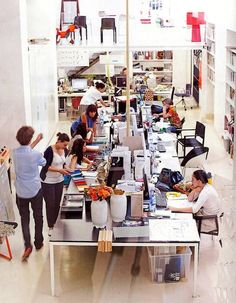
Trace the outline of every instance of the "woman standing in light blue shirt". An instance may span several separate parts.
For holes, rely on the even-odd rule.
[[[42,206],[43,200],[38,167],[46,165],[46,161],[40,152],[33,149],[42,138],[42,134],[38,135],[35,141],[31,143],[34,133],[34,129],[29,126],[22,126],[17,133],[16,138],[20,145],[19,147],[13,150],[13,159],[16,177],[15,185],[16,189],[16,200],[21,219],[21,223],[25,247],[24,253],[21,260],[24,261],[28,258],[32,251],[31,239],[29,226],[30,218],[29,203],[31,206],[35,223],[35,231],[34,244],[37,251],[43,246],[43,233],[42,235],[43,221]]]

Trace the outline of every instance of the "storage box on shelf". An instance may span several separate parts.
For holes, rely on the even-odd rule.
[[[151,273],[152,281],[157,283],[172,282],[187,281],[189,273],[190,268],[191,250],[187,247],[148,247],[148,254],[150,271]],[[170,250],[165,250],[168,248]]]

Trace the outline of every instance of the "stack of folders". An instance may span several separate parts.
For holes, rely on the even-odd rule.
[[[101,230],[99,231],[98,244],[98,251],[101,252],[111,252],[112,250],[112,230]]]
[[[88,187],[85,179],[80,170],[75,170],[71,175],[72,179],[74,183],[77,187],[79,191],[83,191],[84,189]]]

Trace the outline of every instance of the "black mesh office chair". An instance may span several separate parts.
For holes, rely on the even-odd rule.
[[[191,84],[186,84],[186,88],[185,91],[179,93],[177,92],[176,91],[175,96],[180,97],[182,97],[180,101],[179,101],[174,105],[178,105],[179,103],[183,103],[182,104],[184,107],[185,112],[187,110],[186,106],[186,102],[185,97],[190,97],[191,95]],[[192,109],[192,106],[189,107]]]
[[[79,29],[80,33],[80,37],[82,41],[82,28],[85,28],[86,34],[86,41],[88,38],[87,31],[86,16],[76,16],[74,20],[74,24],[77,29]]]
[[[117,35],[116,31],[115,18],[101,18],[101,26],[100,31],[101,39],[101,43],[103,43],[103,30],[108,30],[112,29],[113,31],[113,42],[116,43],[117,41]]]
[[[182,146],[183,150],[183,157],[178,157],[181,158],[185,158],[186,154],[186,149],[189,148],[204,147],[205,137],[205,125],[198,121],[196,123],[196,128],[194,129],[182,129],[181,131],[181,138],[178,138],[177,140],[176,149],[178,154],[178,148],[179,144]],[[184,136],[182,134],[185,131],[189,132],[194,131],[194,134],[188,134]]]

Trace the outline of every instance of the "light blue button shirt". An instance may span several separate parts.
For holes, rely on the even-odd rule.
[[[40,152],[33,149],[29,146],[21,146],[13,150],[13,159],[16,176],[15,186],[17,195],[22,198],[30,198],[35,197],[41,187],[41,181],[39,175],[39,170],[38,166],[46,166],[46,160]]]

